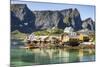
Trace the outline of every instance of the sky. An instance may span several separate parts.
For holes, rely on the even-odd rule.
[[[56,3],[50,3],[38,2],[34,2],[30,1],[32,2],[26,1],[28,2],[24,1],[13,1],[10,3],[15,4],[27,4],[28,8],[33,11],[37,10],[41,10],[39,11],[44,10],[60,10],[72,8],[75,9],[73,8],[77,8],[80,13],[82,21],[83,20],[85,20],[87,18],[92,18],[95,22],[95,6],[91,5],[92,6],[88,5],[80,5],[70,4],[58,3],[54,4]]]

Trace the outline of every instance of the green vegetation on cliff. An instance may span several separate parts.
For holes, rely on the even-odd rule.
[[[45,30],[34,32],[34,34],[38,36],[39,35],[52,35],[59,34],[63,33],[63,30],[61,29],[55,28],[57,29],[51,29]]]

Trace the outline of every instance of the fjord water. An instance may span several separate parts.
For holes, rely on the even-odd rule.
[[[18,48],[16,45],[15,47],[11,47],[11,65],[12,67],[15,66],[29,66],[33,65],[48,64],[52,64],[67,63],[82,62],[95,61],[95,50],[93,49],[74,49],[60,48],[54,48],[50,49],[44,48],[38,48],[30,50],[25,50],[27,49]]]

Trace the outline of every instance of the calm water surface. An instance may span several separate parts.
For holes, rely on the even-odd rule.
[[[40,50],[40,48],[29,50],[24,49],[16,47],[11,47],[11,65],[12,67],[15,66],[17,67],[22,66],[39,65],[37,64],[54,64],[58,63],[57,64],[61,63],[65,63],[80,62],[95,61],[95,50],[93,49],[69,49],[65,48],[61,49],[62,48],[51,49],[41,48]]]

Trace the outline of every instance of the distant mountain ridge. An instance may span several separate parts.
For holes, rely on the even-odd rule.
[[[47,10],[43,11],[33,11],[29,10],[29,9],[26,4],[11,4],[11,31],[17,30],[24,33],[31,33],[35,31],[49,29],[51,29],[55,27],[55,28],[64,29],[66,27],[71,27],[76,31],[83,29],[88,29],[92,31],[96,30],[95,29],[95,22],[90,18],[85,19],[87,20],[82,21],[81,18],[80,14],[77,8],[73,9],[72,8],[68,9],[51,11]]]

